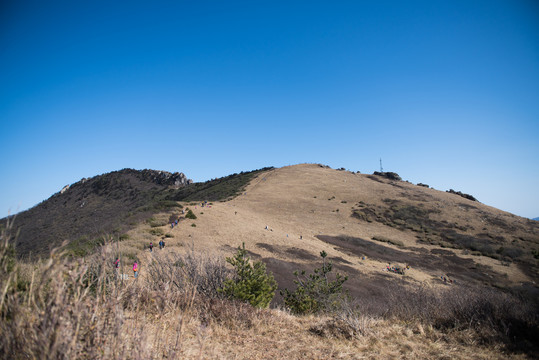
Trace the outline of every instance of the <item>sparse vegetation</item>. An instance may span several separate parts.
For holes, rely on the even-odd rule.
[[[360,308],[365,312],[375,315],[380,315],[389,320],[393,319],[403,321],[418,322],[424,326],[429,326],[446,331],[473,331],[474,338],[482,344],[507,343],[510,347],[515,346],[529,350],[534,347],[533,343],[539,334],[539,314],[533,309],[533,305],[508,294],[492,289],[480,287],[473,288],[458,286],[446,290],[436,291],[423,287],[416,289],[400,286],[392,282],[386,290],[386,301],[382,303],[361,304]]]
[[[371,238],[376,241],[388,243],[396,246],[403,247],[404,245],[404,243],[402,241],[398,240],[396,240],[381,236],[375,236]]]
[[[165,235],[165,231],[161,228],[152,228],[148,230],[149,233],[154,236],[161,236]]]

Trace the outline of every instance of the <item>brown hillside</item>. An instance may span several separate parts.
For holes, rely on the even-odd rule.
[[[292,271],[299,269],[312,269],[319,264],[319,253],[323,250],[327,252],[339,271],[350,275],[348,286],[353,294],[381,294],[388,281],[397,279],[406,285],[428,284],[435,286],[448,286],[442,281],[441,276],[454,281],[456,285],[484,285],[516,289],[525,288],[533,293],[538,279],[537,260],[533,255],[539,251],[539,231],[537,223],[464,198],[460,196],[378,176],[335,170],[317,164],[304,164],[271,170],[258,175],[240,196],[230,201],[217,203],[204,207],[199,203],[183,204],[193,210],[198,219],[182,221],[173,230],[168,226],[163,230],[170,233],[168,243],[174,246],[193,244],[196,250],[232,253],[232,249],[244,242],[255,258],[261,257],[276,277],[281,287],[292,287]],[[411,267],[404,276],[384,271],[389,263],[404,267],[407,263]],[[151,238],[145,231],[133,237],[147,242]]]

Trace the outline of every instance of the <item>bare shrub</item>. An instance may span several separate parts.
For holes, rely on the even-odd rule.
[[[333,326],[337,326],[341,328],[340,332],[343,334],[349,334],[349,337],[356,336],[364,336],[370,333],[370,326],[373,321],[373,317],[360,313],[357,301],[346,300],[341,303],[341,305],[338,310],[333,315]]]
[[[184,317],[191,312],[195,291],[189,297],[177,291],[156,291],[140,282],[130,281],[124,283],[114,276],[110,252],[104,246],[101,252],[88,259],[72,259],[54,251],[48,260],[35,265],[28,285],[23,287],[18,286],[21,265],[15,262],[10,272],[4,271],[9,255],[8,247],[11,236],[4,230],[1,235],[0,260],[3,268],[0,274],[0,288],[3,292],[0,304],[0,359],[38,358],[43,359],[87,359],[110,358],[149,359],[159,357],[176,358],[181,348],[181,337]],[[146,319],[154,314],[168,314],[174,314],[171,326],[174,330],[175,337],[167,337],[167,342],[151,341],[147,327],[151,325]],[[165,329],[157,330],[156,339],[165,338]]]
[[[226,299],[220,299],[214,298],[207,301],[198,302],[199,315],[203,324],[218,323],[230,329],[247,329],[251,328],[257,315],[264,312],[265,310],[256,308],[247,303],[239,301],[233,301]]]
[[[472,329],[481,343],[488,343],[503,342],[514,345],[521,342],[533,342],[539,337],[539,314],[534,305],[513,295],[495,289],[457,286],[442,290],[436,290],[425,287],[413,289],[402,284],[390,283],[385,289],[386,293],[382,297],[385,301],[360,302],[358,308],[364,313],[391,319],[397,319],[409,322],[419,322],[440,329],[467,330]]]
[[[196,288],[197,293],[209,298],[222,298],[225,296],[217,290],[222,288],[226,279],[231,276],[231,272],[226,266],[224,259],[220,257],[197,254],[192,247],[186,254],[156,254],[156,260],[149,264],[148,271],[151,278],[151,283],[154,289],[162,289],[168,286],[172,286],[178,291],[182,292],[188,289],[192,286]]]

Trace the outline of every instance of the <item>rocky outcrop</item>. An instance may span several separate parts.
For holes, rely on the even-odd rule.
[[[150,170],[145,169],[145,170],[140,171],[141,178],[146,181],[150,181],[156,184],[161,185],[173,186],[177,188],[183,186],[193,183],[193,180],[187,178],[185,174],[180,172],[176,172],[172,173],[166,171],[162,171]]]

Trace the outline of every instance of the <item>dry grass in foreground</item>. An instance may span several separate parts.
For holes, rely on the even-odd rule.
[[[118,280],[112,265],[114,255],[110,246],[104,246],[99,253],[85,259],[69,259],[53,252],[47,261],[35,265],[20,264],[14,260],[7,230],[2,233],[0,289],[2,293],[0,305],[0,357],[4,359],[233,359],[448,359],[526,359],[526,353],[509,352],[493,323],[485,327],[494,332],[482,331],[481,321],[500,322],[490,316],[501,310],[516,314],[492,301],[475,309],[485,313],[465,314],[470,297],[460,299],[463,313],[451,318],[451,309],[442,310],[438,307],[451,304],[425,291],[404,294],[410,301],[389,300],[400,303],[384,313],[369,312],[370,304],[363,304],[362,316],[347,306],[338,314],[298,317],[279,309],[256,309],[247,304],[225,299],[217,290],[229,274],[223,261],[217,258],[205,258],[192,251],[182,255],[155,257],[138,279]],[[537,331],[537,319],[520,316],[521,324],[529,331]],[[471,317],[470,326],[463,325]]]

